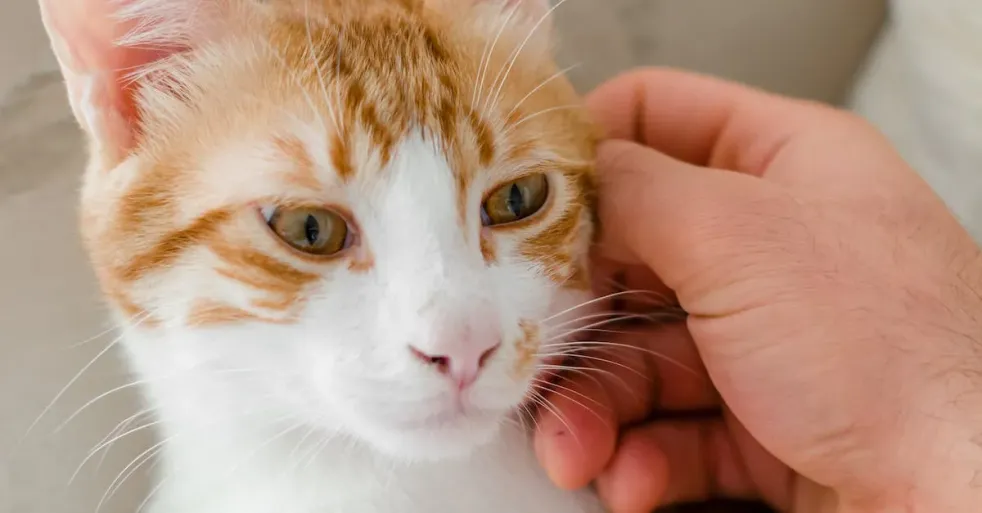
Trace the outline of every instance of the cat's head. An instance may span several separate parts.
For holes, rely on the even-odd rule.
[[[582,305],[591,298],[586,259],[594,228],[592,216],[594,133],[573,90],[552,61],[547,0],[155,0],[46,0],[45,19],[66,78],[73,110],[89,138],[91,153],[82,198],[83,234],[103,291],[122,321],[134,332],[152,334],[129,341],[131,353],[148,355],[161,374],[181,369],[229,382],[238,378],[257,405],[355,437],[391,455],[413,458],[461,454],[489,439],[510,412],[523,403],[588,307]],[[215,369],[248,369],[241,376]]]

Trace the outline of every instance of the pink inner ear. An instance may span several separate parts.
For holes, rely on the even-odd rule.
[[[112,103],[119,114],[136,137],[136,131],[139,124],[136,102],[136,90],[138,86],[134,81],[129,78],[130,74],[145,66],[149,65],[174,53],[173,51],[166,50],[116,47],[108,58],[106,71],[110,73],[113,81],[109,86],[109,94],[113,95]]]
[[[130,74],[175,52],[177,49],[144,48],[121,46],[116,43],[133,28],[136,22],[121,23],[115,13],[122,3],[118,0],[41,0],[43,18],[63,68],[69,93],[77,116],[105,152],[118,156],[130,149],[139,135],[135,133],[139,123],[135,99],[136,86],[129,78]]]

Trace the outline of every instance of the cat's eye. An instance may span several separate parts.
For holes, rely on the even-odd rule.
[[[268,223],[275,234],[286,243],[299,251],[316,256],[328,256],[339,252],[347,247],[350,243],[350,232],[347,222],[338,214],[330,210],[318,208],[277,208],[269,218]]]
[[[540,173],[527,176],[500,186],[491,193],[482,206],[482,221],[485,226],[493,226],[511,223],[530,217],[542,209],[546,202],[549,192],[548,180],[546,175]]]

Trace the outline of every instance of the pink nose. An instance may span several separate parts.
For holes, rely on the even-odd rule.
[[[495,345],[482,351],[478,350],[470,351],[461,350],[444,354],[432,355],[422,351],[413,346],[409,346],[411,352],[418,360],[435,368],[439,373],[452,379],[461,391],[475,382],[480,372],[500,347],[500,342]]]

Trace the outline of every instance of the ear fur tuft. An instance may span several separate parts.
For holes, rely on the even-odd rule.
[[[251,0],[40,0],[42,19],[61,69],[74,115],[90,141],[92,166],[106,170],[116,167],[136,145],[139,122],[135,99],[137,85],[132,81],[140,72],[169,57],[223,35],[249,7]]]

